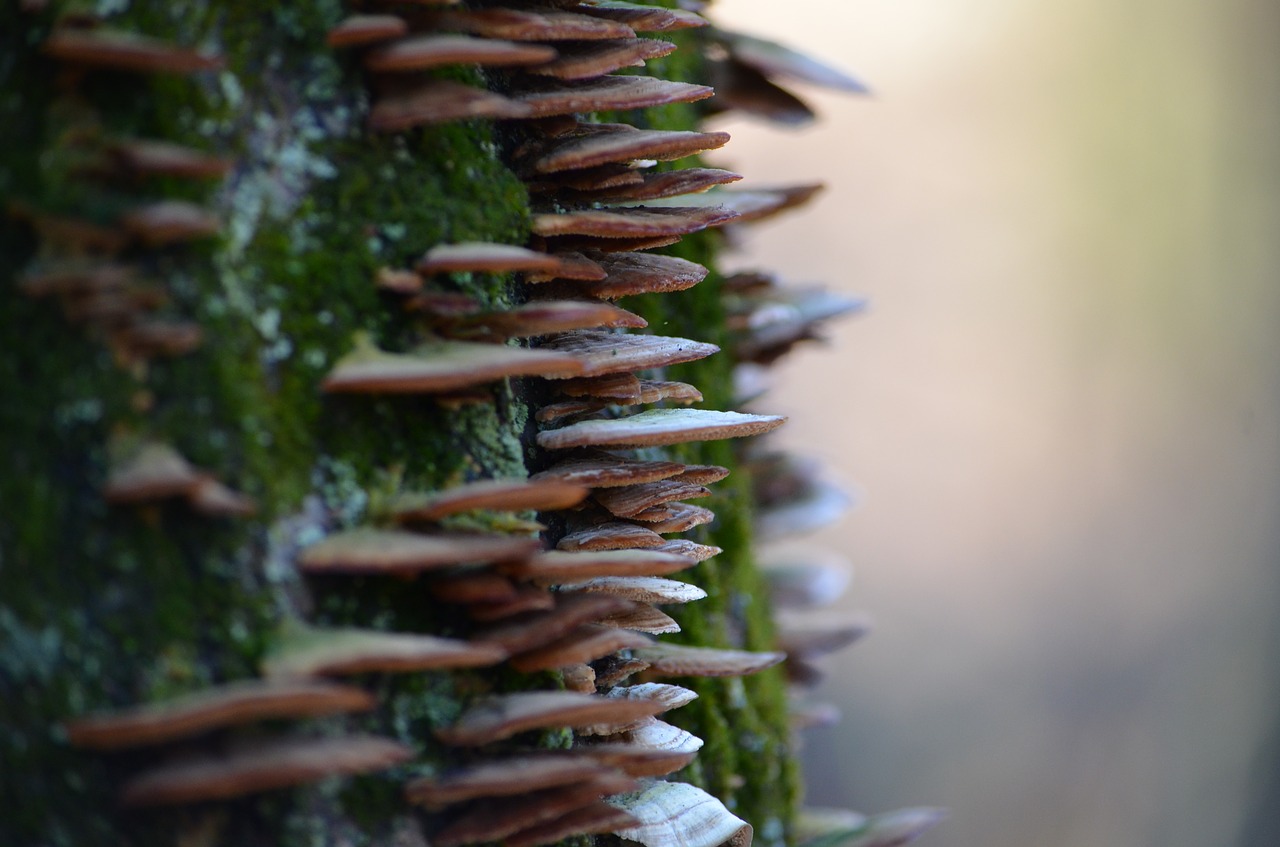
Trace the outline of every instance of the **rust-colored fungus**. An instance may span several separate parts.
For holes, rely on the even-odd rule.
[[[475,64],[491,66],[535,65],[544,63],[556,57],[556,51],[549,47],[458,35],[441,35],[431,34],[410,37],[373,50],[365,56],[365,65],[371,70],[378,72],[398,72],[426,70],[454,64]]]
[[[332,775],[364,773],[386,769],[412,758],[413,750],[392,740],[367,736],[350,736],[334,738],[293,738],[256,744],[231,753],[177,762],[147,771],[125,783],[121,793],[121,803],[126,806],[170,805],[236,797],[272,789],[318,781]]]
[[[438,776],[415,779],[404,786],[406,797],[412,802],[432,808],[440,808],[478,798],[512,796],[527,793],[532,784],[546,788],[583,781],[610,772],[610,767],[596,760],[576,754],[550,752],[540,755],[521,756],[484,762],[468,767],[455,769]]]
[[[649,701],[619,700],[566,691],[538,691],[504,695],[483,701],[468,709],[454,725],[437,731],[436,735],[444,742],[455,745],[478,746],[507,738],[528,730],[547,727],[570,727],[607,722],[629,721],[644,715],[653,715],[662,712],[662,704]]]
[[[490,666],[504,660],[508,655],[506,650],[494,643],[470,642],[441,637],[352,628],[326,629],[308,627],[288,634],[262,659],[262,674],[269,678],[287,678],[326,675],[342,675],[372,672],[405,672],[421,670]]]
[[[43,44],[43,51],[53,58],[67,62],[102,68],[147,73],[188,73],[221,69],[225,64],[221,57],[184,48],[159,40],[130,33],[98,28],[85,30],[64,28],[54,32]]]
[[[420,126],[473,118],[491,118],[512,119],[530,116],[533,111],[532,107],[495,93],[446,80],[426,80],[405,91],[380,98],[369,112],[368,121],[370,128],[377,132],[392,133],[401,132]]]
[[[514,93],[515,99],[529,108],[529,117],[547,117],[613,109],[635,109],[700,100],[711,96],[713,91],[710,87],[639,76],[607,76],[586,82],[561,84],[543,84]]]
[[[390,14],[358,14],[347,17],[327,33],[327,42],[330,47],[338,48],[363,46],[400,37],[408,33],[408,24],[403,18]]]
[[[480,536],[453,534],[436,535],[389,529],[360,528],[333,534],[303,550],[298,556],[298,565],[302,570],[315,573],[332,572],[357,573],[411,573],[459,564],[501,561],[526,558],[540,549],[537,540],[515,536],[491,535]]]
[[[662,445],[756,435],[771,431],[785,422],[786,417],[688,409],[663,409],[649,411],[622,419],[582,421],[556,430],[542,432],[538,436],[538,444],[547,449],[562,449],[591,446],[608,447],[628,447]]]
[[[76,746],[107,750],[155,744],[202,733],[216,728],[274,718],[302,717],[370,710],[375,704],[373,697],[362,689],[320,681],[304,680],[266,681],[249,680],[207,688],[169,701],[146,704],[114,713],[91,715],[68,722],[65,726],[69,742]]]
[[[435,341],[406,354],[384,352],[369,345],[360,346],[339,360],[322,383],[323,391],[347,393],[423,393],[440,392],[479,385],[512,376],[568,376],[582,373],[582,364],[572,356],[548,350],[538,350],[495,344],[455,341]]]

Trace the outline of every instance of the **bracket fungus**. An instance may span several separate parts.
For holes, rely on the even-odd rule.
[[[113,713],[92,715],[69,722],[65,726],[68,739],[75,746],[106,750],[156,744],[231,725],[273,718],[299,717],[371,710],[376,704],[374,698],[362,689],[319,681],[305,680],[266,681],[248,680],[202,690],[167,702],[148,704]]]
[[[126,783],[121,792],[121,804],[125,806],[171,805],[241,796],[271,789],[318,781],[329,776],[364,773],[388,768],[412,758],[413,752],[406,746],[390,740],[368,736],[350,736],[324,739],[292,738],[255,745],[227,754],[176,762],[144,772]]]
[[[339,572],[358,574],[363,573],[413,573],[461,564],[506,561],[526,558],[541,548],[536,539],[501,535],[430,534],[388,529],[361,528],[334,534],[302,550],[297,561],[301,571],[312,573]]]
[[[574,357],[551,351],[463,341],[435,341],[424,345],[410,354],[390,353],[362,344],[342,358],[321,384],[322,390],[335,393],[421,393],[440,392],[480,385],[510,376],[567,376],[581,374],[583,365]]]

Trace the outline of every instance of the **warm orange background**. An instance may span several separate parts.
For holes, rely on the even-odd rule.
[[[1272,767],[1261,745],[1280,715],[1275,689],[1280,667],[1280,335],[1280,5],[1209,0],[716,0],[711,13],[723,24],[799,45],[862,76],[877,92],[870,100],[806,92],[824,119],[801,134],[732,120],[733,142],[714,160],[765,184],[825,179],[830,190],[807,210],[758,227],[731,267],[768,267],[794,282],[820,282],[873,299],[869,313],[833,329],[834,346],[792,356],[763,406],[795,415],[782,440],[825,461],[865,494],[860,508],[819,540],[852,558],[858,573],[845,605],[871,611],[879,624],[870,639],[827,661],[832,676],[818,696],[842,704],[844,723],[806,736],[811,803],[880,811],[910,803],[950,806],[952,818],[923,842],[934,847],[1202,847],[1237,844],[1253,777]]]

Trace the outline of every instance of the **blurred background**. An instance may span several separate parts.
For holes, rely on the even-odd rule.
[[[786,360],[765,406],[794,415],[781,441],[818,458],[863,493],[859,508],[816,540],[853,560],[857,575],[842,607],[871,611],[877,626],[871,638],[823,662],[830,675],[816,696],[841,705],[843,723],[805,735],[809,803],[875,812],[922,804],[948,806],[951,818],[921,842],[931,847],[1280,845],[1275,777],[1280,757],[1280,91],[1280,4],[1239,0],[789,0],[717,0],[711,12],[718,23],[794,45],[860,75],[876,93],[866,100],[795,87],[822,115],[817,124],[797,133],[746,120],[720,121],[735,137],[714,163],[750,175],[743,187],[824,180],[829,190],[805,210],[756,227],[728,269],[768,268],[794,283],[818,282],[872,299],[868,313],[834,326],[827,350],[809,348]]]

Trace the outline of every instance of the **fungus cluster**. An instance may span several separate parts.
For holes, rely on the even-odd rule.
[[[858,91],[856,81],[774,44],[714,29],[697,12],[606,0],[554,0],[463,8],[457,3],[365,1],[327,33],[327,43],[368,85],[365,132],[391,139],[441,124],[478,119],[501,121],[511,140],[505,162],[524,182],[532,203],[528,243],[459,242],[417,245],[417,260],[381,268],[367,281],[397,318],[411,324],[414,344],[392,348],[359,334],[313,389],[358,404],[413,396],[449,409],[491,401],[491,385],[524,378],[536,432],[527,440],[538,469],[530,478],[473,479],[431,491],[398,487],[352,522],[301,544],[287,564],[302,580],[412,586],[452,616],[451,635],[389,630],[377,619],[344,628],[315,622],[293,610],[259,660],[258,678],[223,683],[184,698],[69,718],[64,727],[71,745],[101,751],[144,748],[118,798],[128,806],[181,805],[216,801],[341,776],[390,771],[404,802],[425,810],[427,839],[440,847],[486,842],[532,847],[580,834],[610,833],[653,847],[749,846],[753,827],[705,790],[670,778],[693,761],[704,741],[661,718],[698,695],[663,678],[744,677],[783,662],[798,686],[818,678],[812,658],[851,642],[866,629],[862,622],[781,619],[776,650],[697,646],[662,640],[681,629],[676,610],[707,598],[707,590],[679,577],[723,551],[684,534],[717,520],[714,510],[688,501],[709,497],[729,468],[674,460],[659,447],[764,435],[785,422],[782,416],[705,408],[699,386],[666,378],[665,369],[720,353],[747,367],[768,364],[857,304],[817,290],[785,288],[763,274],[737,274],[720,285],[731,347],[649,333],[641,315],[614,304],[620,298],[681,291],[704,282],[710,271],[689,259],[649,252],[709,228],[743,225],[803,204],[816,186],[746,191],[723,188],[741,177],[721,168],[655,166],[722,148],[726,132],[640,128],[618,120],[633,110],[710,99],[712,86],[621,72],[676,51],[666,34],[695,29],[718,86],[709,111],[732,108],[790,121],[808,110],[771,80],[778,76]],[[153,140],[82,131],[68,142],[84,161],[83,175],[123,201],[103,218],[14,207],[42,239],[38,257],[21,279],[27,295],[59,298],[67,316],[106,343],[146,397],[148,359],[186,354],[206,341],[198,326],[168,313],[165,281],[195,259],[186,248],[221,231],[218,205],[146,196],[154,178],[215,185],[237,168],[228,157]],[[529,675],[526,685],[477,697],[454,719],[410,743],[350,728],[318,735],[304,722],[318,716],[378,712],[379,677],[473,669]],[[251,516],[255,505],[145,432],[145,414],[115,438],[102,496],[117,509],[177,499],[203,515]],[[210,75],[223,66],[220,56],[71,16],[42,45],[72,90],[99,68],[127,74]],[[754,447],[747,460],[766,531],[789,532],[822,486],[782,458]],[[850,832],[848,845],[903,843],[933,821],[923,812],[887,820],[810,816],[810,838]],[[828,568],[801,562],[768,571],[779,605],[807,608],[841,580]],[[443,283],[477,273],[514,278],[512,304],[497,309]],[[415,767],[422,747],[456,750],[456,768]],[[800,728],[829,720],[831,709],[798,704],[792,720]],[[550,751],[530,741],[536,731],[568,729],[571,740]],[[483,87],[450,74],[483,68]],[[254,726],[254,743],[238,743],[233,727]]]

